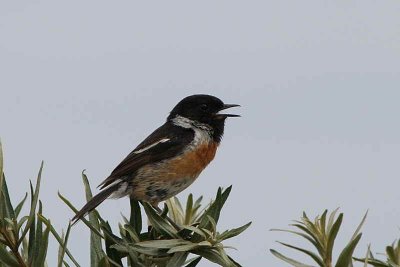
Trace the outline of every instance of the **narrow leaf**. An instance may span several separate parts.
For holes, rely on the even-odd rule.
[[[192,217],[193,209],[193,195],[191,194],[189,194],[186,205],[185,217],[184,224],[186,225],[190,224],[190,221]]]
[[[66,233],[64,238],[63,243],[64,244],[60,245],[60,251],[58,259],[58,267],[62,267],[63,261],[64,263],[64,258],[67,245],[70,232],[71,228],[71,222],[69,222]]]
[[[35,218],[36,208],[39,198],[39,194],[40,188],[41,178],[43,167],[43,160],[42,162],[39,171],[36,183],[36,185],[35,189],[31,203],[30,213],[29,214],[29,218],[25,227],[18,241],[18,244],[20,244],[29,230],[29,229]]]
[[[236,236],[240,234],[246,230],[251,224],[253,222],[250,222],[240,227],[231,229],[231,230],[226,231],[218,236],[218,239],[221,240],[225,240]]]
[[[13,219],[17,218],[15,216],[14,209],[11,202],[9,194],[8,188],[4,174],[3,173],[3,178],[2,195],[4,203],[4,210],[3,210],[5,217],[12,219]]]
[[[90,237],[90,257],[91,267],[95,267],[99,266],[101,260],[105,258],[105,254],[102,249],[101,240],[101,238],[97,235],[95,233],[91,232]],[[83,170],[82,174],[82,178],[85,190],[86,200],[87,202],[91,200],[93,196],[91,190],[89,182],[87,177]],[[95,212],[91,211],[93,212],[89,212],[89,221],[94,228],[98,231],[100,231],[100,224]]]
[[[42,248],[42,246],[43,238],[42,240],[43,232],[42,221],[38,220],[37,221],[36,228],[35,239],[34,241],[31,261],[33,266],[43,266],[41,265],[40,264],[40,260],[38,256]],[[42,204],[40,200],[39,199],[39,203],[38,214],[42,214]]]
[[[276,251],[277,250],[270,249],[270,251],[273,255],[281,260],[286,262],[295,267],[312,267],[314,266],[304,264],[293,259],[287,257]]]
[[[349,267],[352,261],[352,257],[354,250],[358,243],[362,235],[360,232],[355,238],[351,240],[348,244],[343,250],[340,254],[336,264],[335,267]]]
[[[131,198],[130,201],[131,212],[130,215],[130,224],[135,230],[137,235],[141,235],[140,234],[142,230],[142,218],[140,206],[138,201]]]
[[[7,266],[14,267],[18,267],[20,266],[18,262],[12,254],[5,249],[7,248],[0,247],[0,262],[4,263]]]
[[[174,255],[168,262],[166,266],[167,267],[171,267],[182,266],[185,262],[188,256],[188,253],[181,252],[174,254]]]
[[[318,255],[311,251],[298,247],[288,244],[281,242],[277,242],[285,246],[299,251],[311,257],[319,266],[324,267],[324,265],[323,261]]]
[[[366,220],[368,214],[368,210],[367,210],[360,223],[356,229],[351,239],[355,239],[358,235],[362,227]]]
[[[14,211],[15,212],[15,216],[18,217],[23,206],[27,198],[28,194],[29,193],[25,193],[25,195],[23,199],[21,201],[16,207]]]
[[[64,197],[59,191],[58,194],[58,195],[61,200],[74,212],[77,213],[78,211],[78,209],[74,206],[73,206],[71,202]],[[91,230],[91,231],[95,233],[102,238],[104,238],[102,234],[86,219],[84,218],[79,219],[86,224]]]
[[[343,213],[341,213],[333,224],[331,229],[329,233],[326,234],[328,234],[327,249],[326,247],[327,253],[327,259],[331,260],[332,259],[332,255],[334,243],[335,240],[338,232],[340,228],[343,218]]]
[[[42,237],[37,236],[37,238],[41,238],[40,247],[39,253],[35,262],[38,264],[33,266],[37,267],[35,266],[45,266],[46,254],[47,256],[48,243],[50,228],[51,227],[47,226]]]
[[[189,262],[185,267],[193,267],[197,266],[200,261],[202,258],[201,256],[194,258],[191,260]]]
[[[64,246],[64,242],[62,238],[59,235],[54,228],[46,218],[41,215],[38,215],[38,219],[39,219],[46,224],[47,227],[50,227],[50,231],[60,245],[60,246]],[[76,267],[80,267],[80,265],[78,263],[67,248],[65,246],[65,251],[68,256],[69,257]]]
[[[166,219],[160,216],[149,204],[145,203],[143,203],[144,208],[150,222],[152,226],[156,229],[161,233],[171,237],[174,238],[179,238],[179,235],[178,235],[176,230],[168,223]]]
[[[121,262],[122,255],[115,249],[111,247],[116,243],[113,239],[108,236],[110,235],[105,235],[105,244],[107,257],[108,257],[110,261],[116,262],[119,266],[122,266],[122,260]],[[108,222],[103,222],[101,223],[101,227],[103,230],[103,232],[106,228],[107,230],[112,236],[112,230]]]
[[[3,157],[2,144],[0,139],[0,197],[2,196],[3,188]],[[0,217],[2,213],[2,212],[0,209]]]

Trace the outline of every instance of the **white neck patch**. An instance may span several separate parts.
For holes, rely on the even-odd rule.
[[[177,126],[193,130],[195,134],[194,139],[191,144],[189,148],[194,148],[198,145],[204,143],[208,143],[212,141],[212,130],[208,125],[200,123],[179,115],[172,119],[172,123]]]
[[[189,119],[188,118],[177,115],[172,121],[174,125],[179,126],[185,128],[192,128],[192,129],[196,128],[207,131],[211,132],[213,130],[208,125]]]

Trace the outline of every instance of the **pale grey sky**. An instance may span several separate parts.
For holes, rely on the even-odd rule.
[[[179,196],[184,198],[189,192],[211,198],[219,186],[233,185],[233,191],[222,215],[220,229],[238,226],[253,220],[251,228],[239,237],[226,242],[239,250],[230,252],[243,266],[286,266],[267,251],[272,247],[288,252],[273,241],[278,239],[298,243],[297,239],[267,230],[286,226],[304,210],[314,216],[326,208],[333,209],[340,206],[345,215],[343,228],[336,245],[343,246],[354,230],[366,210],[371,209],[356,255],[364,255],[368,243],[372,242],[372,250],[382,252],[384,246],[400,236],[399,184],[400,131],[399,122],[400,104],[400,1],[181,1],[147,2],[131,1],[4,1],[0,1],[0,134],[4,147],[6,170],[10,189],[16,202],[29,188],[28,179],[35,179],[41,159],[45,161],[41,198],[44,203],[44,212],[59,230],[73,214],[57,197],[58,190],[78,205],[85,203],[80,173],[85,168],[93,186],[99,184],[123,157],[156,127],[163,123],[169,111],[182,97],[195,93],[210,93],[229,103],[240,103],[242,118],[227,121],[226,134],[216,159],[192,186]],[[89,260],[89,230],[82,224],[78,224],[71,233],[70,246],[73,253],[84,266]],[[127,213],[129,200],[109,200],[98,209],[115,225],[120,219],[120,212]],[[49,251],[51,267],[55,264],[56,247]],[[211,266],[204,261],[201,266]]]

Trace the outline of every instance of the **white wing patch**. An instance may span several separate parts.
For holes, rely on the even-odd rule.
[[[162,139],[150,145],[138,150],[133,152],[135,154],[139,154],[150,149],[151,148],[161,143],[164,143],[169,141],[171,139],[167,138],[163,138],[165,139]]]

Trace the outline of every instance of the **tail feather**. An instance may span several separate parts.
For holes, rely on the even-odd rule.
[[[76,223],[88,213],[94,209],[106,199],[114,192],[118,189],[119,185],[117,184],[103,190],[96,195],[85,204],[80,211],[79,210],[76,214],[72,219],[72,224]]]

